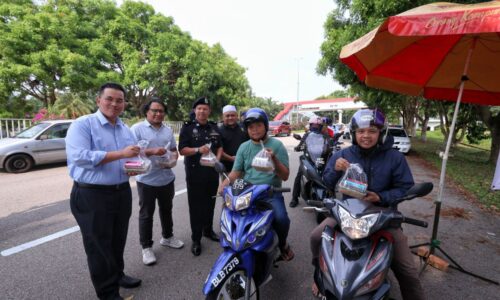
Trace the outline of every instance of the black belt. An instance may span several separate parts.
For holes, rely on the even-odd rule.
[[[94,189],[109,190],[121,190],[130,187],[129,182],[125,182],[120,184],[112,185],[102,185],[96,184],[80,183],[75,181],[74,183],[75,185],[76,186],[80,188]]]

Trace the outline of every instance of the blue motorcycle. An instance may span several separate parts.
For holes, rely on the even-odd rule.
[[[270,205],[260,200],[269,198],[275,192],[289,192],[290,188],[278,188],[268,185],[253,185],[239,178],[230,186],[225,187],[222,195],[224,204],[220,222],[222,235],[220,243],[224,250],[215,263],[206,279],[203,291],[207,299],[259,299],[259,287],[271,280],[271,269],[279,259],[280,255],[278,244],[278,238],[272,226],[274,214]],[[221,173],[220,167],[216,166],[216,170]]]

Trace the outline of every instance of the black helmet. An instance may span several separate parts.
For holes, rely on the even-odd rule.
[[[359,129],[370,128],[368,127],[374,126],[378,128],[381,132],[379,139],[379,143],[382,144],[385,140],[387,128],[386,119],[382,111],[378,109],[359,109],[353,116],[350,123],[350,132],[354,135],[356,130]],[[352,140],[353,144],[357,144],[355,136],[354,136]]]
[[[247,129],[248,131],[248,126],[253,123],[257,122],[261,122],[265,124],[266,133],[269,129],[269,122],[268,117],[265,111],[259,108],[250,108],[245,114],[245,116],[243,122],[246,131]]]

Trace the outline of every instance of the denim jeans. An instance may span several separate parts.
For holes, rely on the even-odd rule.
[[[271,205],[273,209],[274,215],[274,219],[273,226],[278,236],[280,249],[286,245],[286,240],[288,235],[290,224],[290,220],[288,216],[286,208],[284,203],[284,199],[282,193],[274,193],[272,197],[267,199],[261,200]]]

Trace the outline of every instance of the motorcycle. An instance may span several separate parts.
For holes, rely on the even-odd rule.
[[[289,192],[290,188],[277,188],[266,184],[254,185],[239,178],[230,186],[225,187],[222,196],[224,204],[220,222],[222,235],[220,243],[224,250],[213,266],[204,284],[203,292],[207,299],[259,299],[259,289],[266,283],[272,279],[271,272],[272,268],[280,259],[280,251],[278,245],[278,238],[272,226],[274,214],[269,204],[259,200],[267,198],[278,192]],[[223,164],[216,163],[215,170],[225,176]]]
[[[322,242],[318,264],[314,273],[314,280],[324,299],[383,299],[389,296],[391,286],[387,276],[393,256],[392,235],[383,229],[392,227],[399,228],[402,223],[406,223],[427,228],[427,222],[406,217],[395,208],[377,206],[369,202],[356,199],[339,200],[335,199],[325,199],[323,207],[315,207],[314,209],[331,212],[338,225],[334,229],[326,226],[322,234]],[[397,204],[402,201],[424,196],[430,193],[433,187],[432,183],[422,183],[414,185],[405,196],[397,200]]]
[[[324,153],[330,152],[331,153],[338,151],[342,143],[338,141],[344,132],[339,132],[334,135],[332,144],[328,145],[325,138],[322,134],[310,133],[305,141],[302,142],[306,145],[303,147],[296,147],[295,152],[303,151],[303,153],[300,157],[300,167],[302,172],[300,194],[301,198],[305,200],[308,205],[312,201],[319,201],[321,202],[326,198],[333,195],[333,191],[325,185],[322,179],[323,173],[328,157],[324,157]],[[317,213],[317,222],[320,223],[327,215],[323,213]],[[293,134],[294,138],[300,141],[303,139],[299,134]],[[327,147],[331,147],[331,149],[324,149]]]

